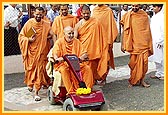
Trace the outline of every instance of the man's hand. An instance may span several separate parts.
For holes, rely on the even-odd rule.
[[[163,45],[158,44],[157,47],[159,49],[163,47]]]
[[[29,42],[34,42],[36,38],[36,35],[35,34],[33,35],[29,38]]]
[[[47,37],[47,39],[52,39],[52,35],[49,34]]]
[[[121,46],[121,50],[124,54],[126,50],[124,48],[122,44]]]
[[[8,27],[12,24],[9,22],[10,21],[6,22],[5,27]]]
[[[109,49],[112,49],[113,45],[111,44],[109,44]]]
[[[61,57],[54,59],[54,57],[50,57],[49,56],[48,61],[55,63],[53,64],[58,64],[60,62],[64,62],[64,61],[63,57]]]
[[[81,61],[88,61],[89,60],[88,55],[89,54],[85,53],[79,58]]]
[[[49,57],[48,60],[49,61],[54,63],[55,61],[54,57]]]
[[[60,58],[55,59],[55,62],[64,62],[64,61],[63,57],[58,57]]]

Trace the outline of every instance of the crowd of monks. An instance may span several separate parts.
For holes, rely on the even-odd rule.
[[[41,100],[38,93],[41,87],[48,86],[50,80],[46,72],[46,65],[48,61],[47,56],[50,50],[53,57],[53,61],[57,60],[61,63],[54,65],[54,70],[61,73],[63,82],[68,92],[68,93],[75,92],[78,87],[77,80],[73,76],[71,71],[68,67],[66,63],[62,62],[62,58],[64,54],[76,54],[79,58],[84,54],[86,54],[89,60],[87,63],[83,63],[81,66],[82,75],[87,87],[91,88],[95,84],[101,85],[105,83],[108,72],[110,68],[115,69],[113,51],[113,44],[118,34],[117,25],[115,21],[113,11],[108,6],[101,4],[94,8],[92,17],[90,15],[90,11],[89,6],[85,5],[82,6],[81,13],[83,18],[79,20],[77,17],[72,15],[68,13],[68,4],[60,4],[60,15],[56,17],[52,23],[44,16],[42,7],[37,7],[34,13],[34,18],[29,19],[24,26],[21,31],[18,39],[23,59],[24,66],[25,72],[25,78],[24,82],[27,84],[29,91],[35,90],[35,100],[37,101]],[[148,16],[141,10],[136,11],[130,11],[122,18],[121,23],[123,26],[124,33],[123,34],[122,46],[123,51],[128,51],[131,55],[129,64],[131,71],[130,80],[129,78],[130,87],[140,82],[143,86],[147,87],[147,85],[144,81],[145,74],[147,71],[148,56],[152,55],[153,51],[152,50],[151,35],[148,20],[147,22]],[[26,34],[32,26],[35,30],[36,34],[28,38]],[[50,40],[53,40],[54,45],[52,46]]]

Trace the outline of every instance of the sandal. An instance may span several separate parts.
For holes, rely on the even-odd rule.
[[[35,98],[34,96],[35,101],[40,101],[42,99],[40,97],[36,95]]]
[[[130,84],[129,83],[128,88],[132,88],[134,86]]]
[[[150,85],[144,82],[140,84],[142,85],[140,86],[146,87],[144,88],[149,88],[150,86]]]
[[[32,92],[33,90],[33,88],[29,87],[28,88],[29,92]]]
[[[44,85],[41,87],[44,89],[48,89],[48,86]]]
[[[164,80],[164,77],[151,76],[150,77],[150,78],[155,79]]]
[[[99,81],[97,81],[97,85],[102,86],[104,86],[106,83],[106,79]]]

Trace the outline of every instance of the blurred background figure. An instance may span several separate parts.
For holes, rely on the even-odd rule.
[[[92,4],[90,5],[91,17],[93,13],[93,9],[98,5],[96,4]]]
[[[83,4],[80,4],[80,6],[77,10],[77,18],[80,20],[83,18],[81,13],[82,11]]]
[[[34,17],[35,7],[32,5],[31,4],[28,8],[28,12],[27,12],[24,14],[23,15],[21,23],[21,29],[24,25],[29,19]]]
[[[160,80],[163,80],[164,78],[164,15],[162,7],[163,7],[163,4],[154,4],[153,7],[154,14],[151,19],[151,24],[150,24],[152,36],[153,46],[154,54],[148,59],[151,61],[155,62],[156,67],[156,71],[155,75],[151,76],[151,78],[156,78]]]
[[[79,8],[79,4],[74,4],[70,5],[72,6],[72,14],[73,16],[77,16],[77,9]]]
[[[9,5],[6,9],[5,7],[4,14],[4,55],[7,56],[12,55],[16,55],[20,54],[20,50],[18,42],[18,33],[17,29],[19,24],[21,23],[19,22],[22,15],[22,12],[18,10],[16,6],[18,5],[16,4],[9,4]]]
[[[59,5],[57,4],[51,4],[51,9],[47,12],[47,16],[50,20],[53,24],[53,22],[56,16],[59,16]]]
[[[121,32],[122,34],[122,28],[121,27],[120,27],[119,22],[123,16],[124,14],[128,12],[128,4],[123,4],[122,7],[121,11],[118,13],[117,24],[118,31],[119,29],[121,28]]]

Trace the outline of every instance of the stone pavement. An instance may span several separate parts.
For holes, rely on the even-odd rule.
[[[42,99],[41,101],[37,102],[34,101],[32,93],[29,92],[26,87],[16,87],[18,88],[14,88],[7,90],[4,91],[4,108],[6,108],[5,111],[62,111],[62,105],[50,105],[47,99],[46,89],[41,89],[41,91],[39,93]],[[107,79],[107,84],[115,81],[127,79],[129,78],[129,69],[127,65],[123,65],[115,68],[117,69],[115,70],[110,69]],[[149,64],[149,68],[148,73],[155,71],[155,68],[154,64],[150,62]],[[110,97],[105,97],[105,98],[109,98]],[[163,110],[163,107],[160,109]],[[110,107],[109,110],[110,111],[111,111]],[[110,105],[111,104],[107,105],[110,106]],[[119,107],[118,110],[120,110]],[[104,95],[106,96],[106,94]]]

